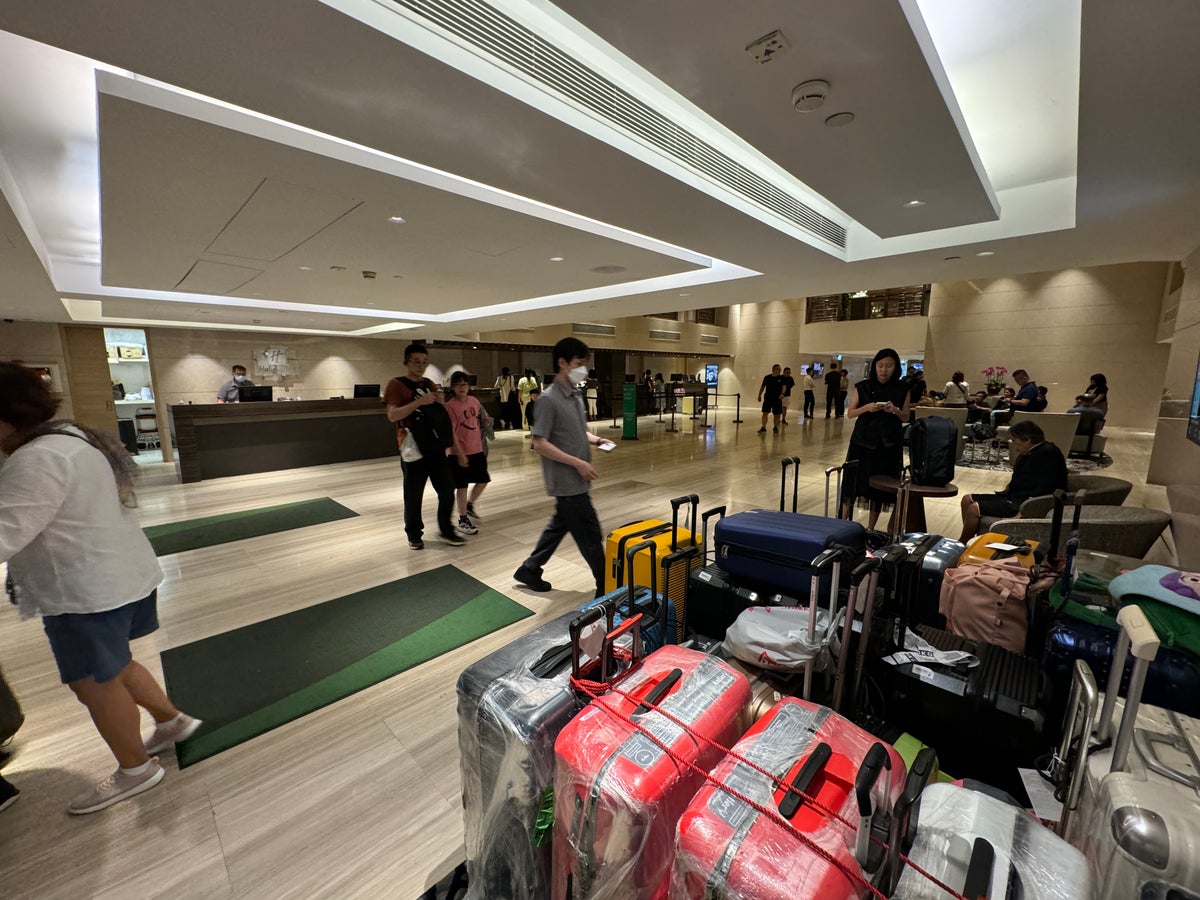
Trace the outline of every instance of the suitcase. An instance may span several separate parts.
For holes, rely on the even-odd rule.
[[[1011,541],[1007,535],[990,532],[973,537],[967,544],[959,560],[959,565],[976,562],[983,562],[1014,557],[1020,560],[1026,568],[1031,568],[1035,562],[1034,554],[1039,545],[1038,541],[1026,541],[1022,539]],[[1017,551],[1000,550],[986,546],[993,543],[1006,544],[1019,547]]]
[[[619,898],[625,900],[665,897],[670,876],[675,825],[709,771],[724,753],[695,734],[729,748],[741,734],[752,691],[745,677],[713,656],[677,646],[667,646],[648,655],[621,685],[622,694],[608,693],[595,699],[561,732],[556,742],[553,896],[557,900],[572,898]],[[701,772],[679,763],[630,722],[631,718],[670,748],[673,754],[700,768]],[[661,712],[639,704],[645,699],[688,726],[689,733]]]
[[[695,494],[671,499],[672,519],[670,523],[656,519],[649,519],[621,526],[608,534],[605,544],[606,561],[605,592],[609,593],[626,584],[630,578],[626,550],[630,544],[652,539],[658,546],[657,558],[664,561],[670,553],[687,546],[700,547],[698,535],[690,529],[695,527],[697,507],[699,499]],[[649,559],[642,558],[635,561],[632,578],[637,584],[649,584]],[[678,523],[679,508],[686,504],[690,505],[690,514],[682,530]]]
[[[616,611],[616,623],[620,623],[637,614],[642,614],[641,637],[648,652],[664,645],[677,643],[679,627],[675,602],[669,597],[664,598],[658,589],[657,542],[652,539],[626,546],[626,571],[633,571],[637,557],[647,558],[648,563],[636,568],[647,575],[649,587],[631,581],[626,585],[584,604],[578,611],[584,611],[600,606],[612,606]],[[680,554],[686,556],[697,553],[696,548],[687,548]]]
[[[716,565],[707,565],[690,571],[689,577],[686,621],[688,632],[720,641],[741,612],[751,606],[762,605],[766,598],[752,588],[735,585],[726,572]]]
[[[1072,741],[1066,732],[1055,761],[1065,790],[1066,821],[1063,829],[1069,841],[1086,855],[1098,888],[1097,900],[1140,897],[1165,885],[1196,893],[1200,885],[1200,721],[1160,708],[1141,705],[1141,686],[1159,648],[1157,635],[1139,607],[1123,607],[1118,616],[1122,628],[1097,723],[1096,746],[1092,747],[1087,728],[1084,740]],[[1119,683],[1130,648],[1136,661],[1126,702],[1118,700]],[[1096,683],[1084,664],[1076,668],[1081,695],[1090,693],[1094,709]],[[1119,714],[1121,723],[1113,738],[1113,726]]]
[[[905,730],[937,750],[940,761],[956,777],[978,779],[1020,797],[1025,793],[1016,768],[1031,766],[1053,740],[1043,739],[1045,716],[1040,706],[1044,681],[1038,660],[922,625],[912,630],[937,650],[966,652],[980,659],[979,665],[969,668],[940,665],[913,652],[899,650],[895,640],[895,623],[884,619],[872,633],[869,669],[883,697],[883,720],[901,725]]]
[[[570,689],[571,651],[568,627],[579,612],[572,611],[472,664],[462,672],[457,683],[458,728],[469,896],[481,900],[502,896],[514,900],[533,900],[547,895],[550,883],[550,833],[540,825],[546,796],[552,790],[554,766],[553,743],[559,732],[583,707],[583,701]]]
[[[958,428],[953,420],[942,416],[930,416],[917,419],[908,430],[910,446],[911,476],[913,484],[944,487],[953,481],[958,447]]]
[[[861,524],[851,521],[797,513],[799,457],[790,457],[783,460],[779,511],[758,509],[726,516],[717,521],[714,531],[717,565],[736,581],[744,579],[801,600],[808,599],[811,583],[811,564],[825,549],[844,548],[845,575],[866,557],[866,532]],[[793,471],[792,512],[784,511],[789,467]],[[823,575],[820,583],[822,595],[828,591],[839,569],[835,567]],[[828,510],[830,476],[836,466],[826,471],[826,506]]]
[[[942,629],[946,627],[945,617],[939,612],[941,585],[946,571],[958,565],[965,548],[964,544],[938,535],[915,532],[905,534],[897,546],[906,552],[899,566],[891,569],[892,575],[888,586],[892,593],[896,607],[906,622],[912,625],[925,624]],[[892,547],[888,547],[876,552],[876,556],[883,558]]]
[[[863,896],[868,879],[884,865],[883,848],[868,837],[886,838],[888,823],[873,816],[877,809],[890,810],[902,787],[904,768],[899,754],[830,709],[793,698],[784,698],[741,739],[733,750],[744,759],[780,777],[772,778],[729,755],[713,770],[713,779],[772,811],[769,816],[713,783],[703,785],[678,822],[671,898],[729,897],[762,900],[831,900]],[[830,810],[858,828],[857,832],[829,815]],[[823,858],[810,848],[816,844],[832,858]]]
[[[891,857],[885,894],[907,900],[942,900],[949,895],[927,876],[932,877],[969,898],[1021,898],[1025,900],[1089,900],[1093,896],[1087,863],[1082,854],[1020,808],[989,795],[955,785],[936,784],[920,787],[924,772],[918,771],[908,784],[892,816],[896,826],[890,845]],[[908,861],[898,859],[902,851]]]
[[[1108,679],[1119,633],[1104,626],[1070,618],[1063,618],[1052,624],[1046,636],[1042,658],[1042,667],[1047,676],[1048,690],[1046,698],[1047,729],[1051,734],[1059,732],[1067,706],[1075,659],[1086,663],[1096,679],[1103,682]],[[1149,705],[1177,711],[1191,717],[1200,717],[1200,660],[1188,651],[1160,648],[1156,657],[1147,670],[1142,699]],[[1126,693],[1135,660],[1128,658],[1120,685],[1122,695]]]

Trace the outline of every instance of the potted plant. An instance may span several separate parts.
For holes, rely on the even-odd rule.
[[[1003,366],[992,366],[981,371],[985,378],[986,391],[990,395],[996,395],[1000,393],[1004,386],[1008,369]]]

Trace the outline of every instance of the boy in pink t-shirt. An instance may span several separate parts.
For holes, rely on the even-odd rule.
[[[464,371],[454,372],[450,380],[452,395],[445,405],[453,425],[455,437],[459,446],[467,458],[467,467],[456,466],[452,468],[456,490],[456,499],[459,518],[457,529],[466,534],[475,534],[479,531],[472,519],[479,520],[474,506],[490,479],[488,472],[482,427],[487,416],[477,399],[470,395],[469,377]]]

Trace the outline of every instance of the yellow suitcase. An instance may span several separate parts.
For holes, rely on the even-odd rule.
[[[701,537],[694,530],[699,499],[696,494],[671,500],[672,522],[650,519],[624,525],[610,532],[606,540],[605,594],[610,593],[630,583],[648,587],[651,583],[651,553],[639,553],[634,557],[632,574],[626,570],[626,550],[637,543],[648,540],[656,543],[655,562],[659,569],[655,581],[663,595],[674,603],[680,641],[685,613],[685,595],[689,573],[702,565]],[[690,505],[691,515],[682,528],[678,526],[679,508],[686,504]],[[696,548],[697,552],[684,559],[678,554],[688,548]]]
[[[958,561],[959,565],[1009,558],[1017,558],[1026,568],[1030,568],[1035,564],[1034,552],[1039,545],[1038,541],[1028,541],[1021,539],[1010,539],[1007,535],[989,532],[975,537],[966,546]],[[1015,552],[988,547],[987,544],[1005,544],[1018,546],[1022,549]]]

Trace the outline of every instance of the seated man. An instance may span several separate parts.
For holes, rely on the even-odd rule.
[[[965,543],[977,534],[982,516],[1009,518],[1018,517],[1021,504],[1031,497],[1053,494],[1057,490],[1067,488],[1067,469],[1063,452],[1052,443],[1046,442],[1044,431],[1035,423],[1025,419],[1013,425],[1009,433],[1010,441],[1015,454],[1012,478],[1004,491],[994,494],[965,495],[962,500],[963,531],[960,540]]]
[[[967,420],[968,424],[977,422],[988,423],[992,408],[987,402],[988,394],[984,391],[977,391],[968,403],[968,407]]]

